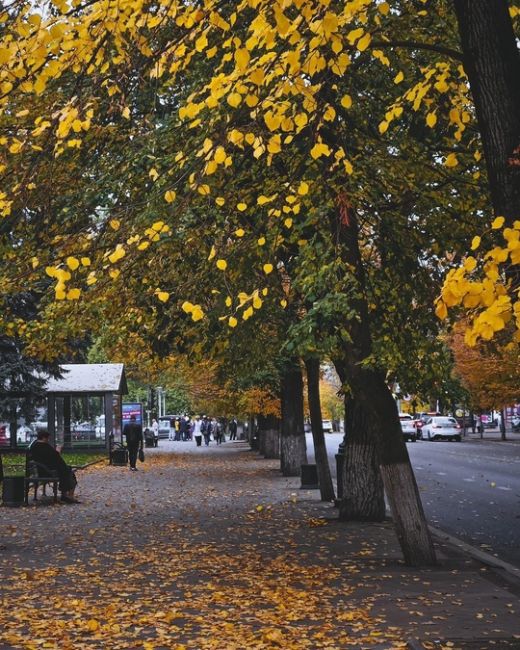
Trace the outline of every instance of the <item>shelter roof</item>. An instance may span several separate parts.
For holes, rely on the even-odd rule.
[[[50,393],[80,393],[103,392],[119,392],[123,394],[128,393],[126,378],[123,363],[110,363],[108,364],[65,364],[60,366],[63,376],[59,379],[50,378],[47,383],[46,391]]]

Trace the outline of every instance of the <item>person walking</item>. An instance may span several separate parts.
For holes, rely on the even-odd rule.
[[[230,441],[238,439],[237,438],[237,428],[238,428],[236,419],[233,418],[229,424],[229,431],[230,435],[229,439]]]
[[[211,434],[211,423],[210,419],[205,417],[203,422],[202,429],[202,433],[204,438],[205,446],[209,446]]]
[[[175,418],[171,418],[169,424],[168,440],[170,441],[174,441],[175,440],[176,428],[176,422]]]
[[[139,449],[143,447],[143,435],[142,426],[136,422],[136,415],[131,415],[129,423],[125,424],[123,431],[123,435],[125,436],[129,455],[130,469],[132,471],[137,471],[136,463]]]
[[[224,436],[223,429],[221,422],[217,420],[214,420],[214,435],[217,445],[221,445],[224,440]]]

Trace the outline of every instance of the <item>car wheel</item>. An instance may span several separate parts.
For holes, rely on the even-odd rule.
[[[411,437],[410,440],[412,442],[416,442],[416,437]]]
[[[457,436],[456,436],[452,439],[456,442],[461,442],[461,436],[459,435]]]

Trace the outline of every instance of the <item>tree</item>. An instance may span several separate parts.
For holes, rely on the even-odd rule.
[[[10,162],[35,158],[35,147],[73,161],[97,159],[102,152],[109,168],[112,151],[105,151],[101,134],[127,134],[129,144],[121,148],[124,165],[104,182],[107,212],[89,220],[79,234],[72,218],[61,217],[47,274],[55,280],[55,297],[76,302],[92,283],[117,278],[144,259],[157,262],[156,245],[169,239],[168,252],[176,255],[189,240],[185,233],[196,225],[198,241],[214,240],[210,252],[220,271],[227,271],[230,246],[232,228],[245,232],[247,224],[254,239],[271,241],[265,255],[257,255],[251,276],[255,283],[237,303],[212,299],[182,301],[183,310],[206,332],[211,330],[217,317],[207,315],[217,307],[232,329],[237,326],[237,316],[263,307],[260,279],[287,262],[287,252],[297,247],[302,278],[320,243],[323,251],[334,250],[339,239],[342,243],[329,275],[338,277],[347,324],[336,332],[343,358],[353,353],[345,371],[350,387],[372,415],[375,432],[392,421],[390,438],[400,451],[394,456],[382,450],[388,489],[394,484],[390,469],[407,464],[396,412],[390,405],[384,366],[377,357],[377,338],[367,329],[375,322],[365,278],[368,251],[376,252],[370,268],[388,272],[394,260],[384,254],[384,231],[370,224],[370,214],[400,214],[408,225],[417,219],[417,205],[383,206],[383,194],[368,163],[365,175],[353,176],[357,166],[364,172],[363,139],[334,141],[332,134],[341,127],[348,132],[350,109],[369,96],[350,70],[389,69],[384,81],[401,83],[404,67],[413,77],[402,97],[385,97],[381,105],[387,109],[374,134],[382,135],[398,122],[404,106],[427,111],[421,131],[413,118],[410,126],[423,133],[449,114],[457,143],[467,136],[471,114],[466,109],[467,90],[442,59],[459,54],[441,41],[453,26],[442,2],[437,13],[425,15],[433,25],[433,42],[425,44],[415,38],[416,9],[403,2],[349,4],[347,15],[342,4],[317,7],[303,0],[283,7],[276,3],[255,1],[254,6],[205,3],[205,14],[199,7],[173,2],[168,7],[140,6],[142,20],[133,20],[134,2],[121,2],[106,24],[99,1],[63,14],[59,7],[48,17],[26,16],[31,7],[21,3],[2,15],[8,37],[2,41],[0,79],[7,102],[27,94],[46,97],[67,78],[80,78],[85,93],[61,97],[31,131],[14,125],[6,141]],[[159,107],[179,107],[178,119],[169,120],[173,146],[163,145],[137,95],[150,92],[149,73],[155,81]],[[448,137],[430,166],[452,170],[464,157]],[[9,186],[1,208],[7,216],[25,202],[26,184]],[[162,303],[182,300],[159,283],[150,284],[148,269],[143,273],[147,295]],[[395,163],[391,144],[379,151],[388,161],[385,170]],[[431,547],[423,535],[422,560],[431,561]],[[355,218],[363,227],[351,229],[348,204],[355,207]],[[404,546],[417,542],[406,538],[404,522],[397,517]],[[148,196],[144,209],[134,209],[145,187]],[[261,214],[262,234],[255,231],[255,218]],[[410,41],[395,37],[409,27]],[[418,497],[411,481],[407,484],[410,498]],[[436,218],[429,233],[435,233],[442,220]],[[405,176],[408,185],[419,187],[419,181]],[[368,405],[368,395],[376,389],[377,399]],[[301,243],[313,241],[311,255]],[[401,504],[395,493],[391,500],[396,509]],[[368,119],[369,133],[375,143],[373,127]],[[393,191],[404,193],[396,179]],[[129,165],[127,154],[132,148],[135,154]],[[397,472],[407,482],[410,472]],[[433,57],[425,66],[425,51]],[[455,202],[450,195],[449,208],[455,210]],[[158,219],[153,210],[168,216]]]

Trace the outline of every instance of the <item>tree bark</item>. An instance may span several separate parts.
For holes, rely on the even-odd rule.
[[[369,422],[368,431],[376,444],[381,474],[391,509],[396,532],[406,564],[415,566],[432,565],[436,563],[435,551],[420,499],[419,493],[403,437],[396,404],[381,371],[366,362],[372,352],[372,342],[367,301],[365,297],[365,278],[363,264],[359,247],[357,215],[344,198],[340,196],[338,213],[331,214],[330,220],[332,237],[344,262],[352,269],[354,283],[357,289],[352,301],[352,308],[356,316],[347,322],[348,338],[343,342],[342,361],[353,398],[358,401]]]
[[[260,449],[265,458],[280,458],[280,438],[279,421],[275,416],[269,415],[271,416],[258,416],[259,437],[262,442]]]
[[[483,144],[493,208],[496,215],[504,216],[508,225],[512,225],[520,213],[520,55],[517,46],[507,0],[453,0],[463,52],[464,67],[468,76]],[[520,287],[520,268],[512,265],[508,272],[514,289]]]
[[[384,521],[386,511],[384,495],[384,487],[379,467],[377,447],[374,433],[369,431],[370,423],[359,402],[351,398],[345,398],[345,461],[343,465],[343,496],[339,503],[339,519],[343,521]]]
[[[283,476],[299,476],[301,472],[301,465],[307,463],[306,445],[304,427],[303,404],[303,383],[302,374],[298,359],[291,359],[283,369],[281,379],[281,407],[282,415],[280,449],[281,469]]]
[[[315,457],[317,469],[321,500],[330,502],[335,499],[334,489],[328,459],[324,432],[323,430],[321,406],[319,388],[320,366],[320,362],[318,358],[306,358],[305,363],[307,376],[308,398]]]

